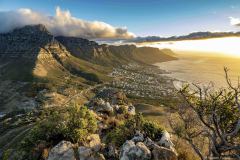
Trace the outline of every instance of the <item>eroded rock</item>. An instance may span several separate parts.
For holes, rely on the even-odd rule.
[[[155,145],[153,151],[152,150],[153,158],[155,160],[177,160],[177,153],[172,150],[161,146]]]
[[[61,142],[56,145],[56,146],[52,148],[50,152],[47,160],[76,160],[74,155],[74,151],[72,147],[73,147],[71,142],[67,141],[61,141]]]
[[[146,160],[151,159],[151,151],[146,147],[144,143],[140,142],[138,142],[135,144],[131,139],[130,141],[126,141],[123,145],[121,149],[120,158],[120,160]]]

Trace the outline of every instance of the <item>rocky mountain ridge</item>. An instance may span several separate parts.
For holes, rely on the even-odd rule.
[[[135,43],[150,42],[166,41],[170,41],[187,40],[197,40],[201,39],[216,38],[233,37],[238,37],[240,36],[240,32],[194,32],[187,35],[179,36],[165,37],[153,36],[141,37],[137,37],[126,41],[129,42],[137,42]]]

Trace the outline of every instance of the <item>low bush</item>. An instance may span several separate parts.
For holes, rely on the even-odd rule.
[[[134,135],[136,130],[140,131],[142,133],[147,137],[152,138],[150,139],[155,140],[161,138],[163,130],[158,123],[152,122],[144,119],[141,113],[138,114],[124,121],[124,123],[118,126],[117,126],[111,131],[107,134],[107,139],[106,143],[111,143],[119,147],[127,140],[131,139]]]
[[[43,145],[44,143],[45,148],[58,144],[61,140],[66,140],[70,141],[74,143],[78,143],[80,144],[84,142],[88,135],[95,133],[97,129],[97,121],[93,113],[89,110],[85,106],[81,107],[77,105],[73,105],[68,108],[66,112],[62,113],[59,111],[54,112],[45,119],[39,122],[22,141],[20,147],[19,147],[22,152],[27,154],[25,156],[23,153],[23,159],[36,159],[32,155],[37,155],[36,152],[43,152],[44,147],[41,147],[42,151],[38,149],[39,144]],[[37,147],[37,151],[36,150]]]

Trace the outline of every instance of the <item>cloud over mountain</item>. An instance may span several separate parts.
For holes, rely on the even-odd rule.
[[[240,19],[239,18],[229,17],[230,21],[230,24],[234,26],[240,26]]]
[[[135,36],[134,34],[128,31],[126,27],[115,27],[103,22],[97,21],[88,21],[77,18],[72,16],[69,10],[64,11],[57,6],[55,16],[49,16],[45,14],[34,11],[30,9],[19,9],[15,11],[0,12],[0,23],[1,21],[0,29],[0,33],[7,32],[12,30],[18,27],[22,27],[26,25],[39,24],[43,24],[47,27],[49,31],[55,35],[70,36],[87,38],[92,39],[96,38],[117,39],[126,39],[131,38]]]

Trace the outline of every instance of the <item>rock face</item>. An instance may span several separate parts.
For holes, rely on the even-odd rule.
[[[90,60],[93,58],[101,58],[101,56],[106,56],[109,54],[109,50],[107,46],[108,45],[100,45],[97,43],[93,41],[90,41],[86,39],[74,37],[67,37],[59,36],[55,38],[61,43],[64,44],[71,53],[75,56],[86,60]]]
[[[51,42],[53,37],[47,30],[45,26],[41,25],[35,25],[33,26],[26,26],[22,28],[16,29],[9,33],[4,34],[0,34],[0,48],[1,52],[0,53],[0,57],[12,57],[10,58],[19,57],[23,57],[30,58],[36,56],[40,46],[41,47],[42,47]]]
[[[130,141],[126,141],[123,145],[121,149],[120,156],[120,160],[146,160],[151,159],[151,151],[146,147],[144,143],[140,142],[138,142],[135,144],[131,139]]]
[[[98,113],[101,113],[111,115],[121,113],[125,113],[129,115],[135,115],[136,113],[135,108],[132,104],[128,102],[126,95],[122,92],[115,89],[104,89],[94,97],[88,104],[89,107]]]
[[[55,147],[51,149],[49,156],[47,160],[76,160],[74,156],[74,151],[72,147],[72,143],[67,141],[61,141],[60,143],[55,146]]]
[[[100,151],[104,146],[101,142],[101,140],[98,134],[93,134],[88,136],[86,141],[88,141],[83,145],[85,146],[81,146],[78,148],[78,152],[80,160],[105,160],[105,159],[104,155],[100,153]]]
[[[177,156],[178,156],[173,146],[169,147],[158,145],[160,144],[153,141],[148,137],[144,137],[144,135],[138,131],[137,131],[135,135],[132,139],[127,141],[123,144],[121,148],[119,160],[140,160],[145,159],[145,160],[149,159],[160,160],[177,160]],[[166,138],[166,134],[167,136],[169,135],[170,136],[168,132],[165,131],[165,136],[162,140]],[[170,139],[167,140],[171,141]],[[165,144],[163,143],[162,143],[163,145]]]
[[[104,155],[93,151],[91,148],[83,146],[82,146],[78,148],[78,152],[80,160],[105,160],[105,159]]]
[[[174,148],[174,144],[172,143],[170,134],[166,131],[164,131],[160,140],[158,143],[160,146],[163,146],[170,149]]]
[[[175,160],[179,159],[177,157],[177,153],[170,149],[163,147],[159,146],[155,145],[157,146],[154,146],[154,148],[152,152],[153,156],[153,159],[156,160]]]

